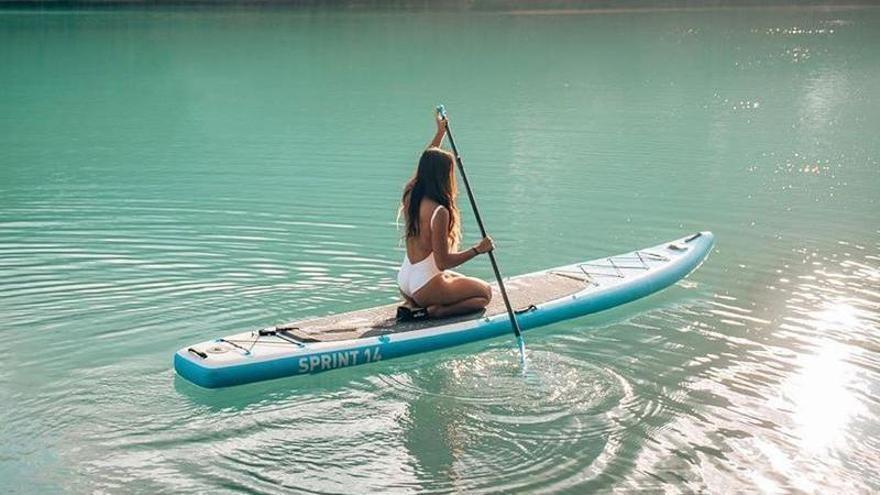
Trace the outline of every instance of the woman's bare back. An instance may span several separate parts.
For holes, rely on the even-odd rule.
[[[411,263],[416,264],[430,256],[433,253],[432,244],[431,219],[436,208],[441,205],[435,201],[426,198],[421,201],[419,209],[419,232],[417,236],[406,238],[406,247],[407,255]]]

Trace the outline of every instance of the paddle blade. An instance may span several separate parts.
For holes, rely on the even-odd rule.
[[[436,111],[441,118],[445,120],[447,119],[447,116],[446,111],[444,105],[441,104],[436,106]]]

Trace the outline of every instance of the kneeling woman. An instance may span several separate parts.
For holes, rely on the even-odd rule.
[[[444,122],[438,118],[438,130],[430,147],[423,152],[414,176],[405,186],[400,208],[405,220],[406,255],[398,275],[398,283],[401,291],[413,308],[400,307],[397,318],[404,320],[432,317],[444,317],[480,311],[488,305],[492,297],[491,286],[480,279],[464,276],[449,270],[493,249],[492,239],[487,237],[475,246],[462,251],[457,250],[460,238],[460,218],[456,200],[457,192],[453,154],[438,148],[445,134]]]

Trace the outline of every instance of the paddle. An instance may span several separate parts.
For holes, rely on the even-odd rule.
[[[435,109],[444,122],[447,137],[452,148],[455,158],[457,166],[463,182],[482,237],[487,237],[486,231],[471,188],[459,153],[456,147],[445,109],[443,105],[438,105]],[[511,323],[512,328],[516,337],[522,362],[525,363],[525,343],[514,311],[510,303],[498,265],[493,251],[488,252],[489,258]]]

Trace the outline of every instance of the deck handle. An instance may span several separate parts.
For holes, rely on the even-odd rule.
[[[193,348],[188,348],[188,352],[195,354],[203,359],[207,359],[208,355],[205,353]]]
[[[702,236],[702,232],[698,232],[689,237],[684,240],[685,243],[689,243],[694,240]]]

